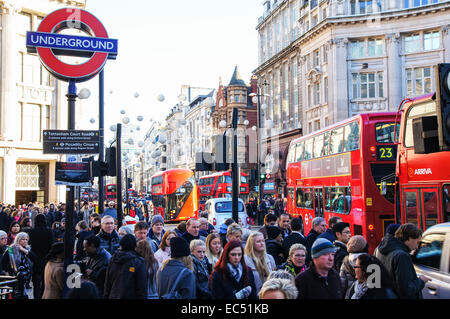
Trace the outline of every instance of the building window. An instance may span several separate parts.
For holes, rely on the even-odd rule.
[[[22,140],[25,141],[39,142],[41,133],[41,109],[40,105],[34,104],[25,103],[22,107]]]
[[[425,32],[424,35],[424,50],[432,50],[439,49],[440,45],[440,36],[439,31],[432,31],[430,32]]]
[[[315,50],[313,53],[313,59],[314,67],[319,67],[320,63],[320,57],[319,50]]]
[[[432,71],[431,67],[422,67],[420,68],[410,68],[406,69],[406,82],[407,96],[416,96],[426,94],[433,92],[432,75]]]
[[[359,14],[368,14],[373,12],[372,5],[372,0],[360,0],[359,3]]]
[[[320,83],[315,83],[314,86],[314,105],[316,105],[320,104]]]
[[[328,46],[326,45],[324,46],[323,47],[323,63],[328,63]]]
[[[365,41],[363,40],[355,40],[350,42],[351,51],[350,49],[351,54],[351,58],[357,58],[364,57],[365,55],[364,51],[365,45]]]
[[[381,39],[369,39],[368,42],[368,56],[372,57],[373,56],[379,56],[383,55],[383,40]]]
[[[27,31],[32,31],[32,15],[28,13],[23,12],[19,12],[21,14],[17,15],[16,24],[16,29],[18,34],[21,35],[25,36]]]
[[[326,76],[324,79],[324,103],[328,103],[328,79]]]
[[[352,87],[353,99],[378,98],[384,97],[383,84],[383,72],[374,73],[352,73]]]
[[[420,35],[418,34],[412,34],[405,37],[405,52],[410,53],[419,51],[421,47],[420,42]]]

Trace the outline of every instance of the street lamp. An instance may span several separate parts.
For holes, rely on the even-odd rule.
[[[252,96],[252,101],[257,103],[258,125],[257,136],[258,134],[257,153],[257,171],[258,181],[259,201],[258,205],[261,203],[263,194],[262,190],[262,186],[260,177],[261,163],[261,131],[262,127],[261,116],[261,109],[266,111],[267,107],[266,103],[261,104],[261,96],[268,97],[271,96],[267,94],[261,93],[260,85],[257,85],[257,93],[250,93],[249,96]],[[269,84],[265,78],[262,85],[267,87]],[[253,76],[257,78],[256,74]]]

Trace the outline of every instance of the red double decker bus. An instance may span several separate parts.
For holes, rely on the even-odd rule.
[[[105,187],[105,199],[108,201],[116,201],[117,197],[117,184],[107,184]]]
[[[199,178],[198,186],[199,192],[199,208],[204,211],[205,207],[206,200],[213,198],[228,197],[232,198],[232,180],[230,171],[221,172],[215,173],[211,175],[203,176]],[[244,202],[248,199],[249,193],[249,186],[247,177],[246,173],[241,172],[240,189],[240,197]]]
[[[358,115],[308,135],[291,141],[287,161],[288,203],[287,210],[292,217],[302,217],[305,227],[305,234],[310,232],[312,219],[319,216],[327,220],[332,216],[340,216],[344,222],[350,223],[353,234],[359,234],[367,238],[371,252],[383,237],[385,228],[394,221],[394,211],[395,193],[394,188],[396,161],[396,148],[394,135],[396,131],[396,113],[371,113]]]
[[[198,200],[197,187],[194,176],[194,172],[192,170],[184,169],[171,169],[156,174],[151,178],[152,184],[151,193],[151,197],[154,208],[154,213],[162,216],[165,221],[180,221],[187,220],[194,217],[198,217]]]
[[[450,170],[448,166],[450,162],[450,145],[442,139],[443,130],[448,130],[449,121],[438,121],[442,108],[449,107],[450,100],[441,101],[438,92],[411,99],[407,99],[401,112],[401,124],[398,148],[397,173],[397,221],[401,223],[413,223],[424,231],[429,227],[436,224],[450,221]],[[446,64],[447,83],[440,83],[441,86],[450,86],[450,65]],[[446,87],[447,95],[450,96],[450,87]],[[434,72],[438,77],[438,71],[436,67]],[[440,101],[445,105],[440,106]],[[439,85],[439,81],[435,82]]]

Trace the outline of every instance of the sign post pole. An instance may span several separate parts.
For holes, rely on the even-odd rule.
[[[117,210],[118,223],[118,227],[119,229],[122,225],[123,214],[122,203],[122,176],[121,153],[121,133],[122,129],[120,123],[117,124],[116,135],[116,173],[117,171],[116,178]]]
[[[75,191],[74,186],[66,187],[66,203],[65,222],[64,245],[64,259],[65,279],[67,276],[67,269],[73,262],[73,255],[75,238],[74,225],[75,216],[74,207]],[[75,103],[77,95],[75,82],[70,80],[69,84],[68,93],[66,96],[68,101],[68,130],[75,130]],[[68,291],[67,285],[64,285],[65,291],[65,296]]]
[[[99,131],[100,135],[99,144],[99,156],[98,160],[103,163],[104,159],[104,71],[102,70],[99,74]],[[101,173],[98,180],[98,185],[99,189],[98,191],[99,195],[98,199],[99,209],[99,214],[102,215],[104,211],[104,196],[105,192],[104,177]]]

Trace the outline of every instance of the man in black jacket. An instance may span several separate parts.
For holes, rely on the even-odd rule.
[[[338,222],[332,227],[333,234],[337,239],[333,243],[337,250],[335,254],[334,268],[339,272],[344,258],[348,255],[347,248],[347,244],[351,237],[350,224],[343,222]]]
[[[83,272],[87,278],[94,282],[99,292],[99,296],[103,296],[106,273],[107,269],[111,256],[104,248],[100,248],[100,239],[96,236],[92,235],[85,239],[83,243],[85,254],[86,252],[87,257],[82,264],[85,268]]]
[[[2,230],[6,232],[8,232],[10,226],[13,221],[13,218],[9,215],[11,214],[11,210],[10,209],[5,207],[3,208],[0,207],[0,230]]]
[[[101,220],[101,230],[97,236],[99,237],[101,243],[99,247],[105,248],[112,256],[119,247],[120,243],[119,245],[120,238],[117,232],[114,228],[114,218],[106,214]]]
[[[307,246],[307,242],[305,236],[302,234],[303,230],[303,222],[301,218],[293,218],[291,222],[291,227],[292,233],[285,238],[282,245],[284,256],[289,256],[289,251],[291,246],[298,243],[301,244],[306,247]]]
[[[422,232],[418,227],[408,222],[407,224],[401,225],[395,233],[394,237],[390,238],[387,244],[379,247],[379,252],[387,257],[383,261],[385,266],[392,276],[394,280],[394,290],[399,298],[404,299],[419,299],[423,298],[422,293],[425,283],[431,280],[431,279],[423,275],[418,278],[414,268],[410,253],[412,251],[417,249],[422,238]]]
[[[54,237],[53,232],[47,225],[46,217],[42,214],[38,214],[35,219],[35,227],[29,231],[29,245],[31,246],[31,250],[35,255],[35,259],[33,267],[33,273],[32,277],[33,287],[33,293],[34,299],[41,299],[44,291],[44,273],[46,262],[46,257],[49,252],[54,241]]]
[[[307,247],[307,256],[306,263],[308,266],[311,261],[311,250],[312,246],[320,234],[324,233],[326,230],[326,223],[324,218],[320,217],[315,217],[312,221],[312,227],[309,233],[306,238],[307,244],[306,249]]]
[[[112,257],[108,266],[105,279],[104,294],[105,299],[145,299],[147,296],[147,287],[148,283],[146,267],[144,259],[135,251],[136,245],[136,238],[130,234],[126,234],[120,241],[120,249]]]
[[[321,237],[315,241],[311,250],[313,261],[308,269],[298,275],[295,279],[295,283],[299,293],[298,295],[298,299],[342,299],[342,291],[340,277],[336,270],[333,269],[334,259],[334,254],[336,249],[330,241]]]

